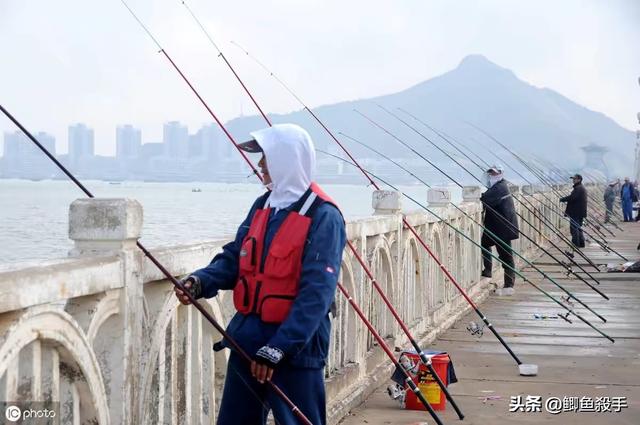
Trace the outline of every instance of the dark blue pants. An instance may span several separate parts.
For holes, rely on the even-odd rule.
[[[265,425],[268,412],[272,410],[276,424],[283,425],[297,425],[302,423],[285,403],[265,384],[259,384],[251,374],[248,363],[232,351],[229,360],[221,405],[218,415],[217,425]],[[323,369],[310,369],[294,368],[288,365],[282,365],[274,372],[273,380],[314,425],[326,425],[326,404]]]
[[[572,237],[572,241],[573,245],[577,248],[581,248],[585,247],[585,241],[583,232],[582,228],[583,222],[583,217],[577,218],[569,217],[570,223],[570,232]]]
[[[633,219],[633,203],[631,199],[622,199],[622,207],[624,219],[624,221],[632,221]]]

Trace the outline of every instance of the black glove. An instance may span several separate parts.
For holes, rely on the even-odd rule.
[[[284,357],[284,352],[278,348],[266,345],[258,350],[255,355],[255,359],[256,363],[265,365],[274,370]]]
[[[194,299],[199,299],[202,295],[202,285],[199,277],[195,275],[189,275],[189,276],[180,280],[180,282],[189,292]],[[189,282],[190,286],[188,287],[184,286]]]

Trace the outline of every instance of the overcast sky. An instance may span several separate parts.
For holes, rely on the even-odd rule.
[[[386,1],[360,0],[269,0],[235,1],[189,0],[190,5],[268,112],[285,112],[300,108],[266,73],[229,42],[235,40],[263,62],[292,87],[311,106],[395,92],[452,69],[468,54],[481,53],[492,61],[515,72],[521,78],[537,86],[548,87],[593,110],[604,112],[626,128],[637,129],[636,111],[640,111],[640,0],[492,0],[464,1],[404,0]],[[0,102],[33,131],[45,130],[56,137],[58,151],[66,152],[68,124],[83,121],[96,130],[96,153],[112,155],[115,150],[115,126],[126,122],[142,128],[143,142],[161,141],[162,122],[176,119],[188,124],[192,132],[211,119],[119,0],[0,0]],[[130,5],[224,121],[255,111],[214,50],[179,0],[130,0]],[[16,130],[6,118],[0,116],[0,132]]]

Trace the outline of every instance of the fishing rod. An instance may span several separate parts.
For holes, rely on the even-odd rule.
[[[235,340],[225,330],[206,309],[206,308],[195,299],[189,290],[166,269],[142,244],[140,241],[136,241],[136,245],[143,253],[160,271],[174,286],[185,294],[191,303],[203,316],[231,345],[244,360],[251,364],[253,360]],[[87,197],[94,198],[93,194],[32,135],[7,109],[0,105],[0,111],[16,125],[48,158],[52,160],[55,164]],[[285,403],[298,418],[302,422],[307,425],[314,425],[278,386],[271,381],[266,381],[271,388]]]
[[[590,232],[583,228],[583,232],[588,236],[606,252],[613,252],[612,248],[606,243],[606,234],[605,236],[599,228],[603,228],[613,236],[616,236],[609,229],[609,228],[603,225],[602,226],[597,223],[593,223],[588,216],[585,219],[585,225],[592,229],[595,234],[596,232],[601,239],[600,239]],[[537,171],[523,159],[520,159],[527,169],[533,174],[538,177],[539,180],[548,182],[550,180],[545,180],[543,173]],[[562,196],[562,193],[552,183],[550,186],[552,191],[558,196]],[[595,206],[591,208],[598,210],[596,201],[591,197],[587,190],[587,197],[593,201]],[[570,217],[569,219],[570,223],[572,220]]]
[[[605,230],[612,238],[616,235],[607,227],[605,223],[600,220],[599,216],[604,214],[604,210],[600,205],[598,199],[595,198],[589,188],[585,193],[588,200],[592,202],[588,214],[584,219],[585,225],[591,227],[603,240],[607,240],[607,235],[603,234]],[[533,161],[524,161],[528,167],[529,167],[533,170],[537,170],[537,175],[546,176],[540,172],[540,167]],[[563,175],[559,169],[556,171],[550,162],[547,166],[553,174],[554,172],[559,176]],[[583,171],[585,179],[585,185],[586,183],[586,179],[592,177],[589,173]],[[564,179],[564,181],[570,178],[567,173]],[[595,187],[597,190],[597,180],[595,180]],[[546,178],[549,178],[547,174]]]
[[[383,110],[401,122],[449,158],[480,184],[486,187],[486,184],[483,182],[465,166],[457,160],[448,152],[443,149],[416,128],[397,115],[380,105],[377,105]],[[515,210],[516,215],[538,233],[544,239],[561,252],[563,251],[536,226],[527,220],[522,214]],[[536,206],[528,199],[522,200],[514,196],[521,206],[535,217],[538,217],[538,212]],[[552,256],[556,262],[567,270],[567,275],[573,273],[569,265]],[[566,257],[577,266],[586,273],[584,269],[568,255],[563,252]],[[509,223],[518,233],[522,234],[528,238],[519,228]],[[444,137],[431,127],[425,124],[429,128],[444,139]],[[549,225],[547,227],[554,233],[555,228]],[[532,241],[536,246],[541,247],[536,241]],[[599,283],[596,279],[590,276],[598,285]],[[591,287],[591,285],[580,277],[587,285]],[[460,187],[462,187],[461,183],[455,182]],[[478,165],[481,170],[484,169]],[[598,290],[592,287],[595,290],[600,293]]]
[[[568,248],[575,251],[582,258],[592,267],[599,272],[600,270],[598,266],[580,249],[574,245],[570,239],[559,229],[555,227],[547,218],[541,215],[540,218],[543,218],[543,220],[547,226],[554,226],[556,235],[564,242],[566,243]],[[501,158],[493,151],[489,150],[490,154],[499,161],[505,163],[507,167],[522,178],[528,183],[533,186],[533,183],[515,168]],[[557,210],[556,205],[546,204],[543,203],[548,209],[556,214],[561,220],[565,219],[564,214]],[[568,251],[561,251],[566,257],[572,259],[574,254]],[[552,185],[549,185],[555,195],[559,198],[563,195],[555,190]],[[545,192],[541,192],[542,197],[552,203],[553,201],[547,196]]]
[[[491,166],[474,152],[468,148],[469,153],[477,157],[479,161],[484,163],[484,167],[479,164],[463,151],[449,138],[454,139],[445,133],[439,131],[406,110],[398,109],[403,112],[435,133],[442,139],[475,165],[482,173]],[[524,197],[521,199],[516,196],[513,197],[524,207],[544,224],[546,228],[570,246],[570,242],[563,234],[548,218],[541,214],[531,200]],[[536,226],[534,226],[520,214],[517,215],[526,222],[531,228],[536,230],[550,245],[556,249],[598,285],[601,283],[579,264],[573,257],[563,250],[550,238]],[[436,145],[422,133],[398,117],[396,117],[411,128],[422,137],[431,143]],[[455,161],[460,166],[475,179],[479,181],[478,178],[461,164]],[[565,268],[570,269],[570,265],[560,262]],[[590,259],[580,252],[586,261],[590,262]],[[539,200],[545,207],[546,205],[540,198]],[[597,265],[593,264],[593,267],[597,269]],[[444,149],[443,153],[448,154]],[[499,157],[499,162],[503,162]]]
[[[404,109],[399,109],[420,123],[434,132],[447,143],[468,159],[483,172],[490,166],[487,162],[469,147],[458,141],[454,142],[455,138],[439,132],[424,121]],[[539,213],[538,217],[546,227],[566,244],[569,248],[573,248],[573,244],[555,224],[548,218]],[[600,271],[597,265],[579,249],[575,249],[578,255],[597,271]],[[573,254],[557,248],[562,254],[575,264],[579,264],[573,258]],[[532,183],[513,167],[507,163],[505,163],[506,166],[530,184]],[[460,146],[462,147],[481,162],[484,166],[480,165],[467,154],[461,150]],[[561,214],[554,209],[551,205],[542,203],[550,210],[557,214],[558,218],[563,218]],[[500,162],[504,162],[499,156],[490,150],[488,151]],[[556,202],[547,197],[545,193],[542,193],[543,198],[552,203]],[[524,199],[531,205],[534,205],[525,197]],[[599,284],[597,280],[590,276],[595,281]],[[478,144],[478,141],[474,139]]]
[[[523,197],[529,205],[533,208],[535,216],[542,221],[545,226],[549,229],[572,249],[575,249],[583,259],[598,271],[600,271],[597,265],[590,260],[581,250],[577,249],[567,237],[562,232],[557,225],[544,216],[537,213],[537,209],[530,201]],[[460,152],[460,146],[475,157],[487,167],[491,166],[469,147],[452,137],[443,132],[442,134],[414,115],[404,110],[403,111],[436,133],[440,137]],[[543,191],[541,194],[550,204],[545,203],[542,199],[538,199],[542,205],[557,215],[560,219],[564,219],[563,214],[553,205],[556,201],[549,199]],[[518,175],[533,187],[536,186],[507,162],[506,166]],[[573,255],[561,250],[555,247],[572,262],[578,265],[573,259]],[[485,169],[467,155],[463,153],[470,160],[482,171]],[[490,150],[488,151],[500,162],[505,162],[497,154]],[[551,183],[548,183],[551,189],[559,198],[561,194],[554,190]],[[600,285],[599,281],[589,274],[590,278]],[[476,143],[482,146],[474,137],[469,137]],[[541,182],[546,186],[545,182]],[[603,248],[607,251],[606,247]]]
[[[488,168],[483,167],[474,161],[449,139],[454,139],[450,136],[446,136],[425,122],[406,110],[400,109],[405,113],[413,118],[435,133],[446,142],[464,155],[469,159],[483,172]],[[541,214],[540,217],[546,226],[570,248],[575,248],[572,243],[555,224]],[[540,202],[559,217],[564,220],[564,215],[556,209],[554,205],[556,201],[549,199],[543,192],[541,196],[550,203],[546,204],[539,199]],[[533,187],[533,183],[508,163],[506,163],[507,167],[518,175]],[[474,152],[469,147],[457,142],[481,161],[488,167],[490,166],[478,154]],[[590,259],[579,250],[577,250],[582,258],[598,271],[600,269]],[[499,162],[505,162],[497,154],[490,150],[489,151]],[[535,211],[536,208],[530,200],[524,198],[525,202]],[[573,257],[568,253],[561,251],[570,261]]]
[[[606,225],[605,223],[601,222],[597,215],[593,215],[595,222],[592,223],[590,217],[585,217],[585,220],[590,227],[601,237],[606,240],[607,236],[600,230],[602,229],[606,230],[610,236],[614,237],[615,235]],[[589,192],[591,191],[586,191],[586,195],[588,199],[592,201],[592,209],[601,215],[605,212],[600,208],[599,201]],[[533,169],[537,169],[540,175],[540,169],[533,164],[533,162],[527,162],[528,166]],[[583,173],[588,177],[589,177],[589,173]]]
[[[407,221],[405,217],[402,217],[402,222],[410,231],[432,259],[434,260],[447,279],[458,291],[479,316],[486,325],[517,364],[521,375],[529,375],[528,368],[530,365],[524,364],[512,350],[484,315],[462,287],[452,275],[447,268],[424,241],[412,225]],[[351,155],[349,152],[331,131],[305,103],[280,79],[263,64],[252,56],[246,50],[236,43],[232,42],[235,45],[258,64],[284,88],[292,97],[296,99],[311,116],[338,145],[354,162],[355,166],[360,170],[374,188],[379,190],[379,186]]]
[[[603,293],[584,279],[584,278],[575,272],[571,267],[554,256],[536,241],[516,226],[511,223],[507,222],[511,229],[514,229],[546,254],[553,260],[561,266],[567,271],[567,275],[572,274],[604,298],[608,300],[609,298]],[[486,187],[486,185],[466,167],[454,158],[446,151],[432,141],[424,134],[397,115],[378,104],[379,107],[392,116],[397,119],[416,133],[449,158],[478,182],[482,185]],[[559,249],[556,244],[552,241],[539,229],[535,226],[521,214],[516,211],[516,213],[520,218],[553,246]],[[513,197],[525,208],[536,217],[535,208],[531,211],[520,199]],[[485,205],[486,208],[497,214],[499,214],[495,209],[488,205]],[[452,179],[453,182],[461,188],[463,187],[459,182]],[[584,270],[578,264],[574,261],[575,265]],[[504,240],[503,245],[507,245]]]
[[[601,226],[595,223],[591,223],[587,216],[585,218],[585,222],[601,239],[596,238],[595,235],[591,234],[587,231],[583,231],[590,237],[603,249],[607,252],[610,252],[606,242],[607,236],[599,229],[602,227],[613,236],[615,235],[605,226]],[[554,184],[553,180],[546,178],[541,170],[536,171],[533,164],[529,163],[527,169],[532,174],[538,178],[543,184],[547,184],[555,195],[559,197],[563,195],[562,191],[557,188],[558,184]],[[570,193],[568,189],[566,194]],[[597,210],[597,206],[593,208]],[[569,219],[570,223],[573,220]],[[566,182],[566,179],[562,180]],[[588,192],[586,196],[589,196]]]
[[[514,152],[494,137],[479,127],[471,123],[466,123],[481,132],[486,136],[502,147],[511,154],[515,158],[524,165],[527,163]],[[584,233],[591,237],[599,245],[604,249],[612,252],[626,261],[628,261],[626,258],[610,247],[604,241],[604,243],[600,241],[596,238],[591,233],[584,230]]]
[[[240,148],[226,128],[207,104],[184,74],[158,42],[156,38],[151,33],[124,0],[120,0],[136,21],[149,36],[175,69],[196,96],[211,115],[227,137],[234,145],[252,171],[259,179],[262,183],[262,177],[254,165]],[[417,396],[426,409],[437,424],[442,425],[442,422],[422,393],[418,390]],[[385,342],[377,333],[373,327],[363,315],[358,314],[374,337],[379,342]],[[396,366],[399,364],[387,346],[385,352]],[[408,371],[401,367],[400,369],[408,380],[413,381]],[[343,294],[347,292],[343,287],[339,281],[338,286]],[[357,251],[349,241],[347,242],[353,252]],[[356,301],[350,300],[350,305],[354,307]],[[408,384],[412,390],[415,386]]]
[[[615,342],[615,340],[600,330],[574,310],[572,308],[565,305],[543,289],[523,276],[520,276],[526,281],[560,306],[567,310],[567,316],[561,314],[557,315],[570,323],[573,323],[566,317],[571,314],[593,329],[598,333],[612,342]],[[445,219],[411,196],[402,191],[398,188],[387,181],[369,171],[365,170],[367,174],[380,181],[392,189],[397,191],[418,206],[431,214],[437,219],[443,221],[446,225]],[[335,158],[351,165],[356,167],[356,165],[349,161],[336,155],[331,154],[316,148],[316,151]],[[473,242],[473,240],[465,234],[460,232],[460,235]],[[446,224],[453,229],[458,230],[452,225]],[[511,268],[514,272],[519,273],[515,268]]]
[[[592,309],[585,303],[574,295],[545,272],[527,259],[516,250],[511,251],[536,271],[542,276],[579,303],[597,317],[605,323],[606,319]],[[414,149],[404,141],[396,135],[392,133],[387,129],[360,111],[355,111],[371,123],[404,146],[414,151]],[[506,246],[507,244],[499,238],[492,232],[485,228],[484,230],[498,241],[499,241]],[[421,155],[420,155],[424,160],[432,166],[438,169],[433,162]],[[448,178],[462,189],[463,187],[460,183],[450,177]],[[460,233],[467,237],[461,231]]]
[[[518,160],[524,167],[541,180],[545,178],[544,173],[540,173],[540,170],[536,170],[536,168],[533,164],[525,160],[518,154]],[[608,232],[609,232],[612,237],[616,235],[612,232],[602,223],[596,218],[594,216],[595,223],[589,224],[592,229],[597,233],[604,239],[606,239],[606,235],[603,234],[600,229],[603,228]],[[594,199],[588,191],[586,193],[587,198],[592,200],[593,204],[592,208],[599,212],[602,212],[599,206],[598,201]],[[563,180],[564,181],[569,180],[568,174]],[[588,216],[584,218],[588,221],[590,220]],[[550,171],[555,172],[551,166]],[[556,189],[552,187],[552,190],[556,191]]]
[[[596,198],[589,192],[587,192],[587,196],[594,202],[594,204],[601,215],[605,212],[603,208],[600,205],[601,200]],[[557,174],[563,171],[556,167],[553,163],[549,162],[546,166],[553,172]],[[596,179],[594,175],[589,173],[585,173],[587,176],[604,185],[608,184],[607,182],[602,180]],[[614,222],[609,222],[616,228],[622,232],[624,230]],[[622,218],[617,211],[611,211],[618,219]],[[563,175],[565,180],[567,179],[569,174],[564,169]],[[538,162],[542,163],[542,160],[538,158]],[[529,165],[534,166],[530,162]],[[539,167],[537,167],[539,172],[540,172]],[[544,178],[544,173],[542,173],[542,174]]]
[[[440,388],[444,392],[445,396],[456,412],[460,420],[464,419],[464,415],[451,395],[446,386],[434,369],[430,357],[426,355],[413,336],[408,327],[402,319],[397,311],[355,247],[348,240],[348,245],[351,251],[363,269],[374,288],[378,293],[396,321],[401,328],[420,357],[421,361],[427,368]],[[242,87],[268,125],[272,126],[271,122],[264,112],[251,92],[238,74],[219,48],[193,11],[188,6],[185,1],[180,1],[187,9],[194,20],[206,36],[215,49],[219,52],[219,56],[223,58],[226,64],[231,71],[238,82]],[[346,290],[341,290],[342,294],[347,295]],[[364,315],[360,318],[365,320]],[[350,304],[353,301],[349,300]]]

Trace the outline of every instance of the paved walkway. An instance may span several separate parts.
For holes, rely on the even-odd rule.
[[[520,377],[515,362],[488,330],[481,339],[473,336],[465,329],[470,321],[480,322],[475,313],[470,314],[445,333],[435,342],[434,347],[448,351],[453,359],[459,381],[449,388],[467,418],[461,423],[450,406],[440,415],[444,423],[487,424],[608,424],[640,425],[640,274],[598,273],[593,275],[602,283],[597,287],[610,297],[610,301],[605,300],[578,280],[566,278],[546,257],[537,260],[541,267],[609,321],[605,324],[584,309],[577,309],[584,317],[616,340],[613,344],[576,319],[570,324],[560,319],[535,320],[534,313],[555,315],[562,310],[528,284],[520,284],[514,297],[492,297],[480,307],[524,363],[536,363],[540,369],[537,377]],[[342,421],[343,425],[368,424],[434,424],[427,412],[402,410],[397,403],[388,397],[384,387],[379,389],[361,406]],[[550,397],[589,397],[603,405],[607,398],[626,397],[629,406],[618,413],[565,412],[555,415],[545,412],[544,403]],[[631,260],[640,258],[636,247],[640,238],[640,223],[620,223],[625,229],[608,240],[614,248]],[[521,395],[523,403],[528,395],[542,397],[543,407],[540,413],[510,412],[510,397]],[[591,246],[584,251],[598,264],[623,261],[613,255],[607,255],[597,247]],[[546,281],[541,286],[558,298],[563,294]],[[541,281],[538,274],[526,271],[535,283]]]

